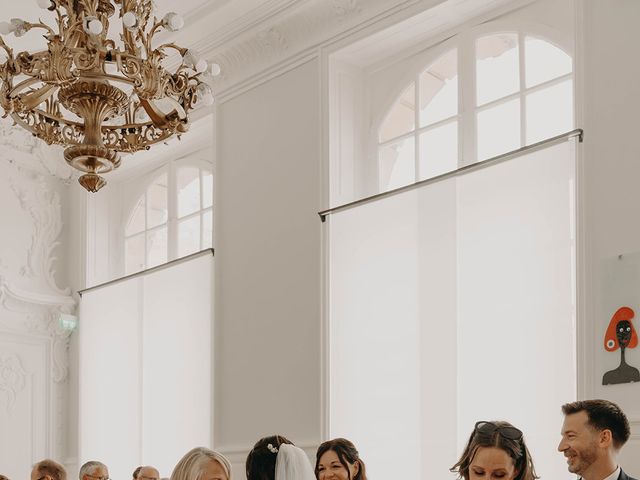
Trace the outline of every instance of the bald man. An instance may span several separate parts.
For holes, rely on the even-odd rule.
[[[155,467],[149,466],[142,466],[140,469],[136,478],[136,480],[159,480],[160,478],[159,471]]]

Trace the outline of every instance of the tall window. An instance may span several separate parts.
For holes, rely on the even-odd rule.
[[[211,170],[202,166],[193,164],[171,164],[155,177],[144,192],[135,202],[125,228],[125,274],[134,273],[212,246],[213,242],[213,178]]]
[[[573,110],[573,72],[572,59],[567,53],[545,40],[520,32],[492,34],[461,41],[419,73],[390,108],[378,131],[378,175],[380,191],[388,190],[454,170],[460,166],[489,158],[570,130],[574,127]],[[474,65],[465,64],[463,59],[475,59]]]

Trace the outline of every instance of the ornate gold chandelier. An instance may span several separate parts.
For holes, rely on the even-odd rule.
[[[210,66],[194,52],[171,43],[153,46],[154,36],[163,29],[175,31],[182,27],[183,19],[173,12],[151,21],[152,0],[37,0],[38,4],[56,16],[56,29],[42,22],[32,23],[16,18],[0,24],[0,34],[21,36],[32,29],[44,29],[48,49],[34,53],[26,52],[14,53],[0,36],[0,46],[8,57],[0,66],[0,105],[18,124],[46,142],[65,146],[64,157],[68,164],[84,173],[78,182],[89,191],[96,192],[107,182],[99,175],[119,167],[121,152],[133,153],[188,130],[188,111],[201,104],[210,105],[214,99],[207,79],[220,73],[216,64]],[[108,38],[110,20],[117,13],[120,20],[118,41]],[[181,56],[181,63],[171,71],[164,64],[172,50]]]

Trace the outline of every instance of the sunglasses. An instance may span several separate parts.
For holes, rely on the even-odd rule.
[[[506,426],[496,425],[495,423],[487,421],[480,421],[476,423],[474,429],[474,434],[478,434],[482,435],[491,436],[496,432],[504,438],[512,440],[521,440],[523,436],[523,432],[515,427],[511,426]]]

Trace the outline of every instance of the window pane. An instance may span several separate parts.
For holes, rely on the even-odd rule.
[[[147,232],[147,268],[149,268],[167,262],[167,226],[150,231]]]
[[[572,72],[572,59],[569,55],[559,48],[543,40],[532,37],[525,37],[525,68],[526,86],[530,87]]]
[[[415,84],[412,83],[404,92],[392,107],[380,128],[379,133],[379,141],[384,142],[391,139],[412,131],[415,127]]]
[[[520,88],[519,83],[519,65],[518,38],[517,34],[497,34],[478,39],[476,43],[477,104],[481,105],[517,92]]]
[[[420,75],[419,82],[420,114],[420,125],[425,126],[450,117],[458,113],[458,86],[457,63],[457,49],[454,49],[441,57],[424,72]]]
[[[180,167],[177,172],[178,206],[178,216],[181,217],[200,210],[200,192],[199,169],[196,167]]]
[[[573,130],[573,95],[572,80],[569,79],[559,84],[530,94],[526,96],[527,144],[533,143]]]
[[[211,248],[213,245],[213,213],[211,209],[203,213],[202,224],[202,236],[203,234],[202,248]]]
[[[135,206],[125,229],[125,235],[128,236],[141,232],[145,229],[145,195],[142,195]]]
[[[126,239],[125,242],[125,273],[126,275],[137,272],[145,268],[145,233]]]
[[[150,185],[147,191],[147,228],[151,228],[166,223],[168,215],[167,201],[167,173],[163,174]]]
[[[196,216],[183,220],[178,223],[178,256],[181,257],[196,252],[200,250],[200,216],[196,214]]]
[[[379,183],[380,191],[385,191],[415,182],[415,145],[414,136],[408,138],[380,148],[379,153]]]
[[[207,208],[212,206],[213,202],[213,176],[211,172],[204,170],[202,172],[202,186],[203,190],[202,195],[202,204],[203,208]]]
[[[516,149],[520,147],[520,106],[518,98],[477,113],[478,115],[477,119],[478,129],[478,159],[483,160]]]
[[[458,122],[454,121],[423,133],[420,137],[420,155],[419,170],[420,180],[433,177],[446,172],[451,171],[456,169],[458,165]]]

